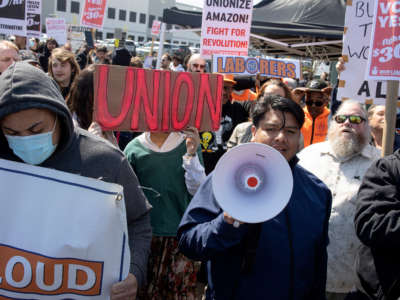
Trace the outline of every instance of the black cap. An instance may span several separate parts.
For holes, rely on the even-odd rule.
[[[325,81],[316,79],[312,80],[307,84],[308,91],[322,91],[322,89],[323,89],[329,86],[328,85]]]
[[[20,50],[19,53],[21,60],[29,63],[33,63],[39,65],[39,61],[37,57],[33,51],[29,50]]]

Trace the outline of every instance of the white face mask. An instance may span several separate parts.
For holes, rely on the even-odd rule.
[[[57,116],[56,118],[53,129],[48,132],[40,134],[36,134],[28,136],[15,136],[5,135],[8,142],[9,146],[13,151],[15,155],[22,159],[26,163],[34,165],[39,165],[51,156],[54,152],[57,146],[58,145],[53,145],[52,139],[55,128],[57,121]]]

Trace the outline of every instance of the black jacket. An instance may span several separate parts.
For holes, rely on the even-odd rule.
[[[85,50],[80,52],[76,55],[76,60],[78,63],[81,70],[83,70],[86,66],[88,63],[88,51]]]
[[[394,154],[377,160],[369,169],[365,175],[358,194],[358,203],[355,216],[356,233],[363,244],[359,251],[356,266],[357,271],[361,284],[360,289],[369,295],[370,299],[389,300],[400,298],[400,150],[397,150]]]

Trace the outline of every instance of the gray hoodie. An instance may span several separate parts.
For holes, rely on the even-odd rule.
[[[0,120],[10,114],[23,110],[33,108],[44,108],[57,113],[61,126],[61,139],[56,151],[46,160],[40,166],[59,170],[122,185],[124,189],[130,247],[131,251],[131,271],[136,277],[140,286],[145,282],[147,262],[150,249],[151,231],[149,212],[151,207],[140,188],[138,180],[123,153],[104,140],[96,137],[81,129],[74,127],[71,115],[55,82],[42,71],[24,62],[17,62],[10,66],[5,72],[0,75]],[[22,162],[19,158],[13,154],[3,134],[0,130],[0,158]]]

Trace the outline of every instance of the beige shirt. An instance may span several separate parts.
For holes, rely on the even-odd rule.
[[[336,157],[328,141],[311,145],[301,151],[298,155],[300,165],[315,175],[325,183],[332,192],[332,207],[329,226],[328,265],[326,290],[329,292],[340,293],[346,293],[354,290],[357,279],[354,266],[357,249],[360,244],[355,232],[354,223],[354,219],[356,204],[356,196],[363,177],[366,171],[374,160],[380,157],[380,153],[376,148],[368,144],[363,149],[361,153],[347,159],[341,160]]]

